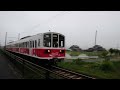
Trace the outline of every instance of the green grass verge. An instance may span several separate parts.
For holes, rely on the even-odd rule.
[[[85,54],[89,56],[101,56],[101,54],[105,51],[92,52],[87,52],[83,51],[79,52],[75,51],[67,51],[65,52],[72,56],[79,56],[81,54]]]
[[[66,51],[69,55],[74,56],[79,56],[80,54],[80,52],[74,51]]]
[[[99,79],[99,78],[106,79],[120,79],[120,61],[118,62],[110,62],[112,61],[106,62],[107,61],[99,62],[94,63],[96,62],[84,62],[80,61],[79,63],[77,62],[78,63],[74,62],[62,62],[58,63],[58,66],[68,69],[78,72],[92,76],[93,76]]]

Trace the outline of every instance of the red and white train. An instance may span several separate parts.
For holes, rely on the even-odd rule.
[[[55,58],[57,58],[59,60],[63,60],[65,57],[65,36],[62,34],[54,32],[45,32],[47,33],[42,33],[35,35],[22,38],[20,40],[9,43],[6,46],[6,50],[9,51],[16,53],[22,54],[25,55],[32,57],[41,59],[42,60],[48,60],[46,61],[50,60],[49,61]]]

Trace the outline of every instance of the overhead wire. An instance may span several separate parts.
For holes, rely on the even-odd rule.
[[[69,12],[67,11],[64,11],[60,12],[60,13],[56,15],[51,17],[43,23],[39,24],[36,25],[31,28],[30,30],[33,30],[38,27],[42,25],[43,24],[47,24],[59,16],[62,16],[66,14],[67,13]]]
[[[47,20],[43,23],[42,24],[47,24],[59,16],[62,16],[68,12],[64,11],[62,12],[61,12],[58,14],[54,16],[53,16]],[[32,28],[32,30],[40,26],[41,24],[39,24],[35,26]]]

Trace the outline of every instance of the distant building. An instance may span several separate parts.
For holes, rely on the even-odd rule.
[[[106,49],[99,45],[97,45],[93,46],[93,47],[86,50],[87,51],[91,52],[94,51],[106,51]]]
[[[91,52],[95,50],[92,48],[88,48],[89,49],[83,51],[86,51]]]
[[[78,47],[80,46],[77,45],[73,45],[68,49],[71,49],[73,51],[81,51],[82,49]]]

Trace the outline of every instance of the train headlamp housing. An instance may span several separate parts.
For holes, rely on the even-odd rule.
[[[52,51],[50,50],[45,50],[45,53],[50,53]]]
[[[64,50],[60,50],[60,53],[64,53]]]
[[[62,50],[59,51],[62,52]]]
[[[50,52],[50,50],[47,51]]]

